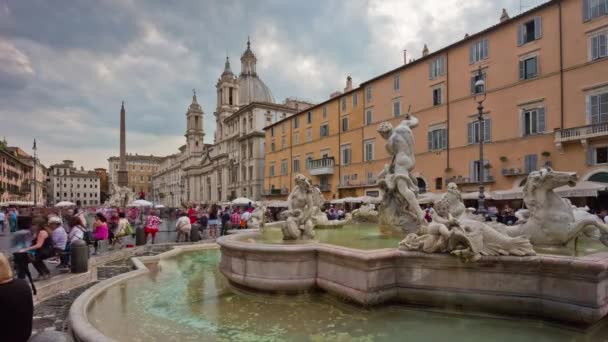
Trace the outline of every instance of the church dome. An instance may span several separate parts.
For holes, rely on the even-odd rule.
[[[246,51],[241,55],[241,73],[238,78],[239,90],[239,105],[243,106],[255,101],[256,102],[264,102],[275,103],[275,100],[269,88],[257,75],[256,68],[257,59],[250,46],[250,42],[248,39]]]

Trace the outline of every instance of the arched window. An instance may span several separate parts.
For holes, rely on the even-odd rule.
[[[417,184],[419,189],[419,193],[421,194],[426,192],[427,188],[426,183],[423,178],[417,177]]]

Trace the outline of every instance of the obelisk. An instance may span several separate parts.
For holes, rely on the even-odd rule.
[[[120,154],[119,167],[117,181],[117,185],[120,187],[128,187],[128,174],[126,162],[126,140],[125,119],[125,115],[124,100],[121,105],[120,120]]]

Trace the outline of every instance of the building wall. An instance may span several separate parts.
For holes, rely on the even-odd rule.
[[[152,186],[152,177],[158,170],[161,159],[160,157],[152,156],[129,155],[127,155],[128,187],[138,195],[143,191],[146,195],[146,196],[151,198]],[[120,161],[118,157],[112,157],[108,159],[109,165],[108,174],[109,178],[109,182],[112,186],[117,183],[118,175],[118,170]],[[110,186],[110,191],[113,189]]]
[[[527,155],[536,155],[536,169],[548,163],[557,169],[575,171],[582,175],[592,174],[594,170],[606,170],[605,165],[593,165],[586,159],[591,148],[608,146],[608,127],[592,137],[556,144],[556,140],[563,130],[591,124],[588,117],[587,95],[608,90],[608,58],[589,62],[589,35],[608,29],[608,15],[584,23],[582,16],[583,0],[567,0],[542,6],[481,33],[365,82],[352,93],[344,94],[311,108],[315,119],[309,127],[303,123],[306,112],[301,112],[266,129],[266,146],[275,142],[276,150],[266,152],[266,176],[263,189],[269,197],[285,197],[279,193],[270,196],[271,188],[290,190],[293,186],[292,162],[286,175],[279,175],[281,160],[311,153],[316,160],[324,149],[337,159],[333,174],[329,175],[330,191],[324,192],[326,198],[358,196],[377,191],[373,180],[368,174],[376,175],[390,160],[382,138],[375,132],[381,122],[388,121],[397,126],[408,110],[421,121],[414,130],[416,162],[414,173],[427,191],[444,191],[447,181],[456,180],[463,191],[477,191],[478,183],[469,179],[472,175],[471,163],[479,159],[479,143],[469,143],[467,124],[476,120],[477,104],[471,92],[471,79],[481,67],[486,76],[486,98],[484,102],[484,117],[491,120],[489,141],[484,144],[484,159],[490,163],[486,172],[491,178],[486,187],[489,191],[513,188],[526,178],[525,161]],[[533,135],[522,135],[522,112],[534,108],[543,108],[545,113],[545,131]],[[541,37],[518,47],[518,25],[541,17]],[[536,55],[539,67],[537,76],[528,80],[519,80],[519,61]],[[447,147],[429,151],[429,131],[440,127],[447,129]],[[488,41],[488,57],[471,64],[469,58],[471,45],[483,39]],[[431,79],[429,73],[430,64],[437,58],[445,58],[445,74]],[[340,146],[351,143],[352,162],[345,166],[340,157]],[[374,160],[365,162],[363,155],[366,141],[374,141]],[[284,124],[293,130],[286,139],[287,147],[281,147],[282,128]],[[319,138],[319,127],[324,121],[329,123],[329,137]],[[340,118],[349,115],[349,131],[340,132]],[[442,103],[433,104],[433,89],[441,89]],[[350,106],[353,93],[358,93],[360,106],[352,110]],[[305,142],[305,129],[312,126],[313,142]],[[394,102],[400,102],[400,117],[393,117]],[[320,176],[313,176],[303,168],[302,173],[318,184]],[[340,104],[343,97],[347,98],[347,110],[342,112]],[[324,105],[328,108],[327,119],[319,119]],[[368,123],[364,121],[367,110],[372,112],[373,120]],[[299,134],[299,144],[292,144],[293,134]],[[299,118],[300,129],[293,129],[295,117]],[[275,177],[269,175],[270,165],[275,165]],[[367,87],[371,87],[371,98],[366,97]],[[395,77],[399,78],[399,88],[395,89]]]
[[[84,206],[94,206],[101,205],[101,194],[100,179],[95,171],[82,171],[78,170],[71,164],[60,164],[51,166],[48,171],[49,185],[48,190],[49,200],[49,204],[55,204],[63,201],[67,201],[75,203],[79,202]]]

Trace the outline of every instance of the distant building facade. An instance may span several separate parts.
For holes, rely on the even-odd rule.
[[[51,165],[47,171],[48,185],[48,204],[55,204],[64,201],[79,203],[84,206],[96,206],[102,204],[100,198],[101,198],[100,177],[95,171],[85,171],[82,167],[80,170],[75,167],[73,161],[69,160],[65,160],[60,164]]]
[[[33,168],[26,158],[21,154],[22,150],[18,148],[6,146],[6,141],[0,142],[0,202],[15,201],[29,201],[31,198],[31,194],[34,184],[31,180],[33,172]]]
[[[103,204],[109,196],[110,195],[109,182],[109,178],[107,170],[104,168],[95,168],[94,171],[96,172],[100,179],[100,202]]]
[[[177,155],[168,157],[165,164],[154,177],[155,200],[172,207],[182,203],[210,203],[227,201],[237,197],[247,197],[253,200],[261,199],[264,176],[264,126],[310,106],[307,102],[289,98],[282,104],[276,104],[271,91],[259,77],[256,70],[257,60],[248,41],[247,47],[241,58],[241,73],[237,78],[231,70],[230,62],[227,58],[221,75],[216,84],[217,103],[215,112],[216,128],[213,144],[204,144],[203,111],[194,95],[186,114],[187,125],[186,134],[186,145],[182,147]]]
[[[158,168],[162,158],[156,156],[150,155],[126,154],[126,164],[128,175],[128,186],[138,197],[140,193],[144,193],[147,198],[151,197],[152,185],[152,175],[158,171]],[[112,191],[112,185],[118,185],[118,176],[120,164],[120,157],[113,156],[108,159],[109,166],[108,171],[108,180],[110,194]]]

